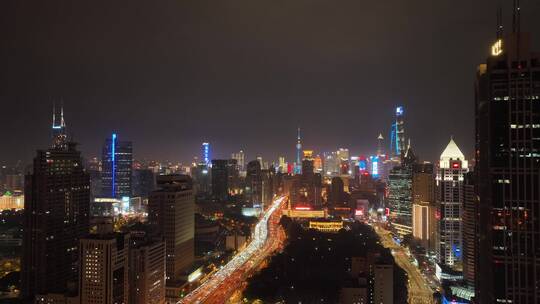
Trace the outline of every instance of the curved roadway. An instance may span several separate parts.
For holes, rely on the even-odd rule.
[[[251,242],[231,260],[214,274],[205,282],[182,299],[179,303],[224,303],[236,289],[240,288],[245,279],[256,267],[265,258],[276,248],[276,244],[267,244],[269,232],[276,232],[280,214],[275,212],[281,210],[282,204],[285,200],[286,196],[282,196],[275,199],[255,227]],[[282,240],[276,240],[277,243]],[[273,236],[277,233],[272,233]]]

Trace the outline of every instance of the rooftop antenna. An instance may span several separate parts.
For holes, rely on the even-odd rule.
[[[52,118],[52,128],[56,127],[55,126],[55,122],[56,112],[55,102],[53,100],[53,111],[52,115],[53,113]]]
[[[65,128],[66,124],[65,126],[64,116],[63,103],[63,98],[61,101],[61,127]]]
[[[514,0],[513,3],[513,33],[517,35],[516,40],[516,50],[518,65],[518,69],[522,68],[520,60],[521,56],[520,54],[521,30],[521,15],[520,11],[521,9],[520,4],[520,0]]]
[[[521,22],[520,17],[521,19],[520,12],[520,0],[514,0],[513,3],[513,33],[520,33],[520,28]]]
[[[497,27],[496,36],[497,40],[502,39],[504,29],[503,25],[503,21],[502,8],[501,4],[499,3],[497,10]]]

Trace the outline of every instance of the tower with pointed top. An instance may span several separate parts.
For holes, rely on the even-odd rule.
[[[462,257],[462,225],[463,203],[464,198],[463,189],[464,176],[468,171],[468,162],[452,137],[447,146],[440,156],[439,164],[436,176],[436,188],[437,204],[440,212],[439,233],[439,244],[437,252],[438,258],[440,263],[450,267],[460,268]]]
[[[403,106],[398,106],[395,110],[395,120],[392,125],[390,139],[390,153],[392,157],[396,157],[403,158],[406,151],[405,140],[404,117],[404,111]]]
[[[54,136],[52,147],[46,150],[38,150],[33,162],[33,172],[25,176],[25,192],[23,232],[23,247],[21,269],[21,296],[24,300],[33,302],[36,295],[51,293],[63,293],[76,286],[77,278],[78,243],[80,238],[86,235],[89,231],[90,176],[83,167],[81,156],[74,143],[68,142],[65,133],[65,122],[63,118],[63,109],[58,113],[53,113],[53,121],[52,128]]]
[[[379,156],[383,154],[382,149],[383,142],[384,138],[381,132],[377,138],[378,142],[377,156]]]
[[[296,159],[295,170],[295,174],[301,174],[302,158],[301,160],[302,150],[301,135],[300,131],[300,127],[298,127],[297,131],[297,135],[296,154]]]
[[[57,112],[56,107],[53,103],[52,125],[51,130],[52,128],[52,135],[53,147],[60,148],[65,148],[67,143],[66,125],[64,118],[64,112],[63,105],[61,105],[59,114]]]

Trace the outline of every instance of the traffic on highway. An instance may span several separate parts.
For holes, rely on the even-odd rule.
[[[207,280],[181,300],[179,303],[225,303],[234,291],[235,286],[239,287],[243,283],[243,279],[257,266],[259,262],[265,258],[276,248],[275,244],[268,244],[269,235],[274,235],[279,221],[280,212],[275,212],[281,210],[282,204],[286,199],[286,195],[275,198],[275,199],[256,225],[253,233],[251,242],[240,252],[235,256],[226,264],[216,272]]]

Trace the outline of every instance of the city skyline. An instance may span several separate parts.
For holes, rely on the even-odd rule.
[[[74,137],[86,157],[98,156],[102,140],[114,131],[134,142],[134,157],[190,161],[203,141],[211,142],[218,159],[242,148],[252,160],[258,155],[274,159],[281,155],[293,160],[296,127],[302,127],[304,147],[323,152],[345,146],[359,155],[375,151],[379,132],[388,138],[394,107],[403,104],[413,147],[420,158],[436,162],[439,150],[452,134],[469,159],[474,147],[472,86],[475,65],[485,57],[495,37],[496,17],[494,5],[488,0],[471,2],[465,10],[450,1],[434,4],[417,3],[405,8],[400,2],[391,11],[377,4],[345,2],[338,8],[329,3],[310,4],[300,1],[282,6],[269,3],[255,5],[247,3],[213,5],[178,3],[158,8],[135,2],[127,11],[122,5],[107,7],[110,15],[94,28],[90,22],[103,4],[97,1],[92,8],[76,3],[67,20],[52,2],[38,10],[43,22],[37,22],[33,11],[6,9],[6,24],[18,25],[6,37],[7,44],[21,50],[12,56],[2,56],[6,69],[2,80],[6,88],[0,99],[8,115],[2,137],[5,144],[14,148],[3,154],[3,160],[13,163],[19,159],[28,163],[33,155],[20,140],[36,143],[33,147],[46,147],[50,108],[53,102],[64,102],[69,133]],[[534,18],[540,8],[536,1],[521,1],[523,30],[538,28],[540,21]],[[459,121],[448,115],[436,118],[431,113],[439,112],[445,103],[466,114]],[[136,9],[147,9],[153,13],[145,17],[146,26],[135,23]],[[255,30],[244,32],[236,24],[254,23]],[[505,26],[509,28],[510,6],[505,4]],[[296,24],[296,14],[307,12],[302,24]],[[436,62],[441,58],[453,58],[448,65],[441,66]],[[201,14],[214,22],[193,19],[192,14]],[[373,14],[386,21],[382,24],[375,23]],[[38,39],[32,33],[39,28],[42,37]],[[370,28],[371,23],[377,25],[377,36]],[[200,35],[195,39],[187,34],[194,31]],[[331,116],[328,109],[331,105],[337,107]],[[427,131],[434,124],[438,132]],[[242,64],[242,69],[235,71],[237,64]],[[268,48],[265,41],[278,49]],[[160,36],[157,28],[166,30]],[[35,73],[25,73],[30,67]],[[229,119],[238,114],[240,119]]]
[[[63,3],[52,0],[45,4],[7,3],[9,13],[0,15],[8,30],[6,48],[0,48],[0,61],[5,67],[0,77],[4,128],[0,172],[0,303],[27,304],[196,304],[238,303],[441,304],[540,303],[540,216],[540,0],[477,0],[462,6],[449,0],[384,3],[355,1],[303,0],[250,2],[246,0],[151,3],[135,0],[127,4],[103,1]]]

